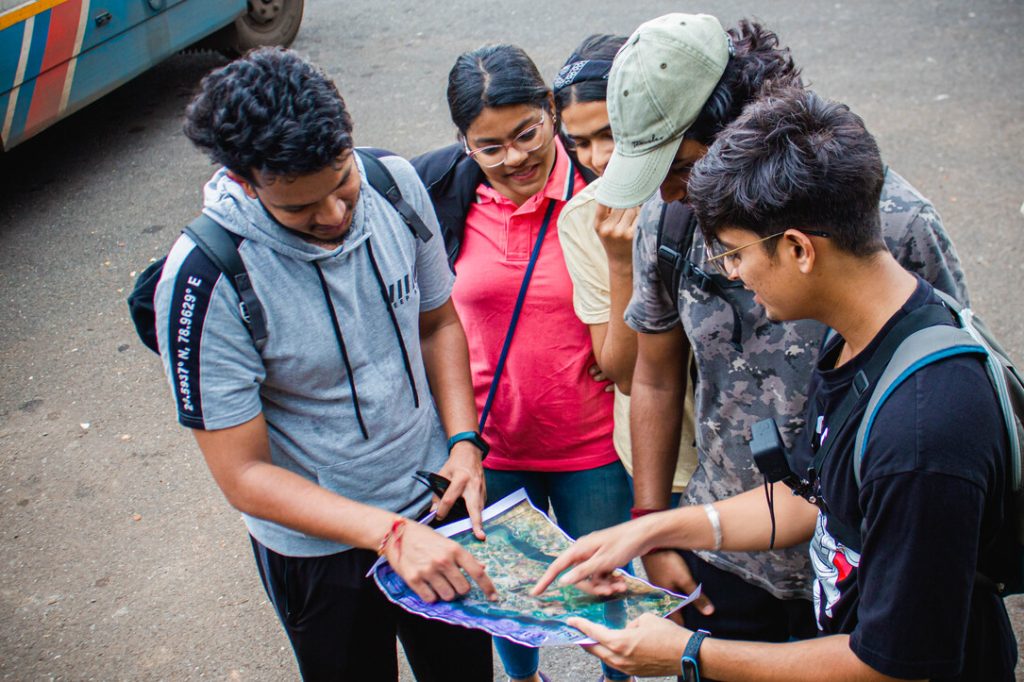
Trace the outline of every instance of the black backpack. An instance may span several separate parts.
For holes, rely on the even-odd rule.
[[[1002,596],[1024,593],[1024,480],[1021,473],[1024,460],[1024,379],[1006,352],[980,319],[948,294],[935,290],[943,305],[918,308],[900,321],[889,331],[868,363],[856,376],[849,391],[834,411],[831,420],[840,425],[844,424],[866,391],[870,390],[867,407],[856,431],[853,462],[855,480],[860,486],[862,462],[871,427],[879,410],[896,387],[920,368],[947,357],[963,354],[983,356],[987,374],[997,397],[1009,445],[1008,488],[1005,492],[1004,525],[993,546],[983,549],[981,560],[987,565],[986,573],[977,572],[976,581],[989,586]],[[839,541],[860,552],[862,529],[847,528],[830,517],[829,526]],[[812,466],[816,473],[820,470],[835,441],[830,439],[816,453]],[[835,334],[830,331],[825,342]]]
[[[663,204],[657,228],[657,267],[662,284],[672,301],[676,302],[683,282],[695,282],[702,291],[713,291],[729,305],[733,314],[733,322],[730,343],[737,352],[741,351],[742,323],[738,305],[732,294],[742,287],[742,282],[732,281],[717,272],[708,272],[692,263],[688,257],[698,225],[697,219],[690,205],[679,201],[674,201]],[[691,363],[692,379],[696,381],[696,363]]]
[[[262,306],[252,287],[250,279],[238,251],[242,238],[230,232],[207,215],[201,215],[182,230],[227,278],[239,297],[239,308],[241,316],[257,349],[262,349],[267,337],[267,328]],[[393,155],[381,149],[355,148],[356,152],[362,160],[369,184],[390,202],[410,229],[414,237],[426,242],[433,236],[429,229],[413,208],[405,201],[395,180],[379,157]],[[152,351],[158,353],[154,296],[167,256],[149,265],[137,278],[127,301],[132,320],[139,338]]]

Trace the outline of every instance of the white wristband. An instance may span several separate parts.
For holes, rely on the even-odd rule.
[[[712,551],[720,551],[723,539],[720,518],[719,514],[712,504],[703,504],[703,508],[711,525],[713,533],[714,541]]]

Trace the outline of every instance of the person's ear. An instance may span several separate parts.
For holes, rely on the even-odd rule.
[[[251,182],[243,178],[231,170],[227,170],[226,173],[229,178],[241,186],[245,192],[247,196],[254,199],[258,197],[254,187]]]
[[[813,271],[818,253],[817,253],[814,242],[804,233],[796,229],[786,230],[783,240],[787,252],[799,271],[804,274],[809,274]]]

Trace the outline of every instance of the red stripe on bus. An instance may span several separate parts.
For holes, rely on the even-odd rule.
[[[67,0],[69,1],[52,9],[46,46],[40,70],[44,71],[70,59],[73,55],[81,14],[82,0]]]
[[[52,9],[40,73],[36,81],[30,106],[24,128],[26,133],[57,118],[58,116],[70,60],[73,55],[81,13],[81,0],[70,0]]]

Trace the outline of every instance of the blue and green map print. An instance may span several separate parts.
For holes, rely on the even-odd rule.
[[[528,593],[549,564],[573,542],[548,516],[533,506],[522,489],[486,508],[483,525],[488,540],[482,543],[474,537],[468,519],[440,527],[438,531],[462,544],[485,566],[500,595],[500,602],[488,602],[477,585],[463,598],[449,602],[424,603],[386,563],[381,561],[372,569],[375,581],[388,599],[409,612],[448,623],[478,629],[532,647],[583,644],[592,641],[564,622],[571,616],[583,617],[611,628],[621,629],[630,621],[647,612],[664,616],[680,608],[698,595],[683,597],[653,586],[641,579],[625,575],[628,590],[613,597],[600,597],[588,594],[574,586],[559,587],[556,583],[538,598]]]

